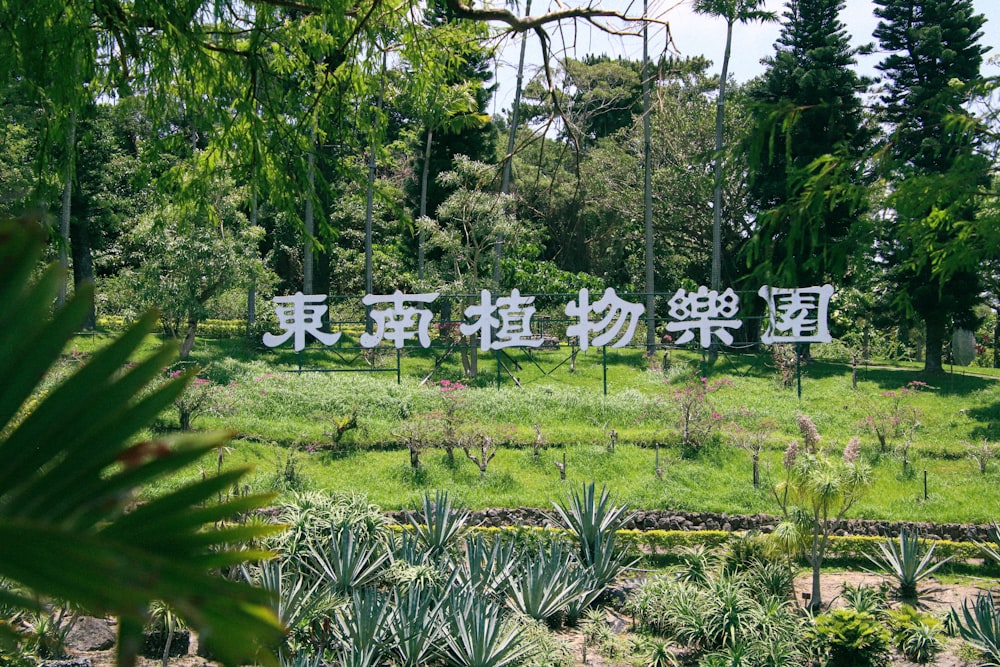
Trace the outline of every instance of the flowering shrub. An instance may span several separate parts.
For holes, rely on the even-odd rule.
[[[881,399],[871,403],[868,409],[868,413],[859,424],[872,432],[878,440],[881,453],[886,453],[892,441],[897,438],[905,436],[910,437],[918,425],[919,411],[909,405],[909,400],[918,392],[927,388],[927,383],[920,381],[912,381],[899,390],[882,392]]]
[[[695,454],[710,442],[712,434],[722,423],[724,417],[715,407],[709,396],[724,387],[733,384],[727,379],[721,379],[710,383],[707,378],[703,377],[673,392],[673,402],[677,412],[677,424],[683,450],[687,454]]]
[[[462,438],[461,427],[464,421],[461,412],[465,399],[464,391],[469,387],[459,382],[454,382],[445,379],[440,381],[440,394],[444,402],[443,408],[439,411],[433,413],[429,416],[437,422],[437,436],[441,446],[446,452],[449,465],[455,465],[454,450],[460,447]]]
[[[179,425],[181,430],[190,430],[192,421],[196,417],[203,414],[210,414],[223,415],[229,413],[233,406],[233,398],[229,390],[232,385],[228,386],[218,385],[203,377],[195,377],[181,395],[173,402],[178,411]],[[174,379],[183,374],[183,370],[166,371],[166,379]]]

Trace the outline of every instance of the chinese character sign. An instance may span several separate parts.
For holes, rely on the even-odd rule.
[[[591,305],[589,301],[589,290],[584,288],[579,291],[579,305],[573,300],[567,305],[564,312],[569,316],[578,319],[578,323],[567,327],[567,337],[578,337],[580,350],[587,350],[591,343],[596,346],[604,346],[618,336],[624,325],[629,325],[624,333],[611,347],[623,347],[631,341],[638,321],[645,310],[644,305],[623,301],[616,293],[614,289],[608,287],[600,300]],[[601,313],[606,311],[606,315],[597,322],[590,322],[589,313]],[[591,341],[589,333],[602,332]]]
[[[827,283],[821,287],[793,288],[778,288],[765,285],[758,290],[758,294],[767,302],[768,314],[767,324],[760,340],[766,344],[792,342],[813,342],[826,343],[832,340],[827,324],[829,302],[835,289]]]
[[[500,349],[508,347],[539,347],[543,342],[541,336],[534,336],[530,329],[530,320],[536,309],[532,305],[535,297],[522,297],[516,288],[509,297],[498,298],[496,304],[492,304],[492,294],[487,290],[482,290],[480,304],[468,307],[464,312],[465,316],[474,320],[471,324],[462,324],[459,329],[463,335],[479,335],[481,350]],[[499,314],[499,320],[494,314]]]
[[[830,342],[832,338],[827,327],[828,308],[834,289],[830,284],[819,287],[787,288],[764,286],[757,292],[767,303],[768,312],[766,326],[761,338],[763,343],[800,342]],[[670,321],[664,326],[668,331],[682,332],[675,343],[682,344],[696,340],[701,347],[709,348],[714,338],[730,346],[733,342],[732,332],[744,324],[737,318],[740,297],[730,288],[720,293],[701,285],[697,291],[677,290],[668,302]],[[489,290],[481,290],[479,303],[465,308],[464,314],[468,321],[460,325],[461,333],[468,336],[478,335],[480,348],[484,351],[515,347],[537,348],[542,345],[542,337],[531,331],[531,320],[536,311],[533,296],[523,296],[514,288],[509,295],[495,299]],[[624,347],[630,343],[645,308],[642,304],[625,301],[611,288],[606,289],[598,301],[591,303],[589,290],[584,287],[563,311],[573,321],[566,327],[566,337],[577,339],[581,351],[593,346]],[[398,290],[391,295],[365,295],[361,301],[371,308],[369,316],[375,325],[373,333],[360,336],[361,348],[372,348],[387,340],[399,349],[409,340],[416,339],[422,347],[430,347],[429,327],[434,315],[427,305],[438,299],[439,293],[404,294]],[[292,338],[295,351],[303,350],[308,335],[328,346],[337,343],[341,334],[320,331],[322,317],[327,311],[324,295],[306,295],[299,292],[292,296],[273,298],[282,334],[264,333],[263,342],[273,348]]]
[[[675,343],[683,344],[694,339],[696,331],[698,334],[700,347],[710,348],[713,335],[728,345],[734,341],[728,330],[741,328],[743,322],[734,318],[739,309],[739,298],[730,287],[721,294],[702,285],[697,292],[690,292],[679,288],[669,302],[669,315],[677,320],[666,325],[668,331],[683,331]]]
[[[326,295],[306,295],[299,292],[292,296],[274,298],[279,325],[285,332],[278,335],[264,333],[263,342],[267,347],[275,347],[285,342],[288,338],[293,337],[293,349],[298,352],[305,347],[306,334],[314,337],[325,345],[332,346],[340,339],[340,333],[326,333],[319,330],[322,324],[321,319],[327,310],[327,305],[322,305],[326,300]],[[283,308],[282,304],[290,304]]]
[[[416,338],[424,349],[430,346],[429,327],[433,314],[430,310],[404,305],[408,302],[429,304],[438,298],[439,293],[406,295],[398,290],[393,295],[387,296],[366,295],[362,300],[364,305],[389,304],[386,308],[372,309],[370,315],[375,324],[375,332],[371,334],[363,334],[360,339],[362,347],[376,347],[384,338],[394,344],[396,348],[402,348],[406,340]]]

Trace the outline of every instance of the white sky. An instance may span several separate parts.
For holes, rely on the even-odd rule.
[[[682,56],[703,55],[713,61],[713,71],[720,72],[725,43],[725,21],[697,14],[690,8],[691,0],[649,0],[649,15],[669,22],[674,48]],[[589,54],[604,54],[638,60],[642,59],[642,39],[638,36],[616,36],[606,34],[580,22],[575,28],[567,24],[562,32],[553,31],[553,50],[578,59]],[[739,25],[734,28],[730,75],[741,83],[763,73],[761,59],[772,54],[780,31],[780,23]],[[496,113],[509,108],[513,99],[520,38],[504,43],[497,70],[498,91],[494,97],[492,111]],[[872,33],[877,23],[871,0],[847,0],[840,17],[855,45],[873,42]],[[972,0],[976,11],[986,16],[981,43],[991,48],[986,57],[1000,57],[1000,0]],[[651,26],[649,30],[649,55],[653,60],[665,50],[665,26]],[[617,9],[631,16],[642,16],[642,0],[605,0],[600,6]],[[528,40],[525,80],[539,69],[540,53],[536,38],[532,34]],[[882,58],[877,53],[858,62],[861,70],[868,75],[875,75],[874,65]],[[780,0],[767,0],[765,8],[781,16],[786,4]],[[536,0],[531,13],[537,15],[542,6],[556,7],[556,0]],[[1000,65],[984,65],[983,74],[1000,75]]]

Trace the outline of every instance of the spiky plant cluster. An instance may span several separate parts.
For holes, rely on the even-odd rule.
[[[727,559],[707,560],[704,552],[685,554],[686,563],[677,570],[648,580],[630,600],[627,606],[644,631],[683,646],[702,664],[733,664],[778,665],[806,664],[807,647],[803,640],[808,622],[792,601],[792,571],[783,563],[753,559],[737,566]]]
[[[445,492],[424,495],[420,509],[408,516],[408,524],[394,530],[383,519],[375,520],[367,503],[355,498],[301,496],[301,507],[292,502],[278,510],[290,529],[271,543],[280,555],[269,564],[246,570],[246,577],[273,592],[277,614],[291,632],[278,652],[285,667],[315,662],[356,667],[372,667],[390,662],[405,667],[430,664],[464,667],[499,667],[530,664],[560,665],[569,659],[532,629],[538,621],[553,627],[577,619],[630,562],[616,546],[614,532],[629,516],[624,507],[614,505],[606,488],[598,495],[591,484],[557,508],[573,539],[526,547],[506,538],[467,537],[469,512],[457,506]]]

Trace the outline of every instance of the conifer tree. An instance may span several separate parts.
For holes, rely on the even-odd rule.
[[[889,126],[883,161],[884,173],[894,187],[888,203],[892,209],[880,241],[880,254],[886,261],[894,305],[905,313],[916,313],[926,324],[925,372],[942,371],[942,344],[949,325],[971,327],[975,321],[973,309],[981,293],[977,268],[982,258],[974,232],[979,188],[987,182],[988,162],[976,154],[973,135],[960,129],[971,116],[963,106],[969,100],[975,85],[981,81],[980,66],[986,49],[979,44],[984,17],[974,13],[971,0],[876,0],[876,15],[881,19],[874,34],[887,56],[878,66],[886,78],[880,119]]]
[[[866,124],[861,95],[867,83],[854,72],[856,49],[850,46],[849,37],[838,16],[845,3],[841,0],[788,0],[775,55],[767,59],[765,75],[750,91],[757,121],[751,135],[749,185],[752,203],[757,212],[755,231],[745,257],[758,282],[786,286],[818,285],[835,277],[841,283],[848,269],[851,239],[864,212],[864,200],[855,185],[863,183],[862,158],[874,135]]]

